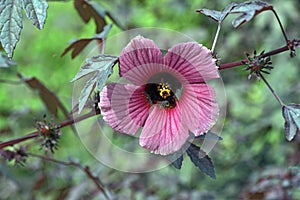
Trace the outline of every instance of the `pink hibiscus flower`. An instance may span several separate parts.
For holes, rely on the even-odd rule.
[[[181,43],[174,46],[163,56],[161,51],[152,40],[137,36],[123,49],[119,58],[119,69],[120,77],[124,78],[127,82],[123,83],[110,83],[103,90],[100,95],[100,106],[104,120],[115,130],[126,134],[135,135],[142,128],[139,138],[140,145],[154,153],[164,155],[171,154],[180,149],[189,138],[190,133],[198,136],[208,131],[215,123],[217,119],[219,110],[215,97],[214,89],[204,82],[219,77],[218,69],[215,63],[217,61],[212,56],[210,50],[195,42]]]

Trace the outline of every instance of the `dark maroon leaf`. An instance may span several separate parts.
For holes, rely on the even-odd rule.
[[[191,144],[186,151],[191,160],[201,171],[209,176],[214,179],[216,178],[214,168],[214,166],[210,157],[203,151],[197,146],[191,143]]]
[[[72,60],[73,59],[89,44],[93,39],[94,41],[94,38],[90,38],[88,39],[82,39],[76,40],[69,45],[64,51],[61,56],[63,56],[69,52],[70,51],[72,51],[71,56]]]
[[[33,77],[29,78],[25,78],[21,75],[18,76],[31,88],[37,90],[41,99],[44,103],[49,111],[56,116],[57,116],[57,113],[58,109],[61,109],[64,115],[68,118],[68,112],[56,95],[51,91],[40,81],[37,78]]]
[[[171,162],[172,162],[172,164],[175,168],[180,169],[181,169],[182,164],[183,160],[183,154],[182,150],[180,150],[172,154],[167,155],[167,159]]]
[[[207,9],[197,9],[196,12],[199,12],[207,16],[220,23],[224,20],[233,8],[233,7],[238,4],[233,2],[226,6],[226,7],[223,11],[219,11]]]
[[[106,10],[99,4],[95,2],[90,2],[86,0],[77,0],[75,1],[74,2],[74,6],[85,23],[87,23],[93,18],[95,22],[96,26],[96,33],[98,33],[102,32],[104,27],[107,23],[105,19],[106,16],[111,19],[111,21],[121,29],[123,30],[125,29],[122,25],[110,12]]]
[[[102,51],[102,41],[107,37],[108,33],[110,30],[112,26],[112,24],[109,24],[104,27],[102,32],[100,34],[96,34],[94,37],[90,38],[76,40],[69,45],[64,51],[61,56],[63,56],[69,52],[70,51],[72,51],[71,56],[72,59],[76,57],[91,41],[97,41],[99,45],[100,46],[99,51]]]
[[[242,13],[242,15],[241,15],[234,20],[233,21],[232,23],[235,28],[237,28],[243,24],[251,20],[257,15],[264,11],[271,10],[273,10],[273,6],[265,2],[259,1],[248,1],[250,2],[239,3],[232,8],[230,12],[231,13]]]
[[[14,131],[10,128],[12,127],[7,126],[0,129],[0,135],[3,135],[8,134]]]
[[[22,146],[18,148],[13,150],[1,150],[0,148],[0,156],[4,158],[7,161],[14,161],[14,164],[17,165],[17,164],[24,165],[28,156],[26,148],[23,146]]]
[[[172,163],[173,166],[178,169],[181,169],[182,164],[183,160],[183,156],[182,154],[179,158]]]
[[[74,6],[80,16],[85,23],[88,23],[91,18],[91,14],[88,12],[92,9],[89,3],[84,0],[78,0],[74,1]]]
[[[10,161],[14,159],[15,152],[14,152],[10,150],[0,150],[0,154],[5,160]]]
[[[217,134],[210,131],[208,131],[208,132],[202,135],[200,135],[194,138],[199,139],[204,139],[219,140],[223,140],[223,138],[218,135]]]
[[[94,2],[89,2],[85,0],[77,0],[75,1],[74,2],[74,6],[85,23],[87,23],[93,18],[95,22],[96,26],[96,33],[98,33],[102,32],[105,25],[107,24],[105,19],[106,11],[98,4]]]
[[[293,140],[293,139],[297,133],[300,133],[300,104],[290,104],[286,106],[283,106],[282,109],[282,113],[285,120],[285,131],[286,139],[289,141]]]

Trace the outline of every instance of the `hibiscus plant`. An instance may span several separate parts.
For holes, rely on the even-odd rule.
[[[222,140],[221,130],[214,128],[223,124],[218,122],[223,120],[224,106],[220,105],[219,90],[214,83],[223,83],[219,71],[241,66],[248,71],[248,79],[255,78],[265,84],[278,102],[285,122],[282,126],[287,141],[292,141],[300,132],[300,104],[286,103],[282,100],[269,83],[267,74],[270,74],[276,64],[272,62],[272,56],[289,50],[291,59],[296,57],[296,50],[300,45],[300,40],[296,38],[289,39],[277,13],[271,4],[260,1],[249,1],[241,3],[230,3],[221,11],[200,8],[195,11],[203,17],[211,18],[215,22],[217,29],[211,46],[207,47],[196,41],[181,41],[161,47],[160,40],[150,34],[145,35],[137,30],[127,38],[126,42],[120,44],[121,48],[118,54],[111,54],[109,49],[114,49],[118,40],[110,40],[108,35],[113,25],[126,32],[122,24],[108,11],[87,0],[74,1],[75,8],[84,22],[88,23],[92,18],[95,22],[96,34],[92,37],[73,41],[61,55],[65,56],[70,51],[72,59],[82,54],[88,45],[95,41],[97,55],[89,56],[71,81],[74,85],[80,81],[80,87],[74,87],[78,95],[74,98],[72,112],[68,111],[57,96],[36,78],[27,78],[20,74],[18,76],[22,82],[37,91],[50,112],[55,116],[58,110],[62,111],[66,120],[58,123],[46,116],[41,120],[36,120],[36,131],[21,137],[0,142],[0,156],[6,160],[24,165],[28,157],[37,157],[51,162],[78,167],[94,182],[105,197],[110,198],[99,178],[93,175],[89,168],[81,165],[75,161],[66,162],[57,160],[48,155],[56,152],[62,133],[61,129],[66,126],[71,126],[74,132],[85,132],[79,134],[81,138],[90,133],[78,129],[76,124],[96,116],[95,120],[100,128],[97,133],[115,138],[120,134],[132,140],[135,146],[132,153],[136,155],[141,154],[158,158],[180,170],[185,153],[190,158],[191,162],[205,174],[216,179],[213,161],[208,155],[207,149],[201,147],[203,143],[212,141],[214,145]],[[228,16],[234,16],[232,24],[236,29],[253,20],[262,12],[271,12],[276,20],[281,31],[285,46],[269,51],[241,53],[240,60],[223,64],[222,58],[218,56],[219,37],[221,33],[223,23]],[[0,65],[7,67],[16,65],[12,58],[22,30],[22,9],[38,29],[43,29],[46,18],[48,4],[45,0],[37,1],[15,0],[0,1],[0,40],[4,54],[1,54]],[[34,138],[37,138],[41,149],[45,150],[46,155],[41,155],[30,153],[25,146],[17,145]],[[106,156],[112,156],[113,151],[106,152],[106,147],[97,144],[97,138],[99,134],[95,134],[89,142],[95,150],[91,150],[92,154],[102,154]],[[135,162],[134,157],[129,161],[135,166]]]

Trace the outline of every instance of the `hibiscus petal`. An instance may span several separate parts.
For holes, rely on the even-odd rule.
[[[140,137],[140,145],[145,148],[157,154],[165,155],[173,153],[181,148],[186,141],[189,135],[188,130],[184,125],[182,119],[180,112],[180,108],[177,106],[172,109],[164,109],[157,106],[153,106],[153,110],[151,111],[149,116],[146,121]]]
[[[126,84],[113,83],[107,85],[100,94],[100,104],[101,112],[105,121],[115,130],[127,134],[134,135],[144,124],[149,112],[150,106],[144,93],[144,88]]]
[[[145,38],[141,36],[137,36],[123,49],[119,58],[120,64],[120,77],[124,77],[133,83],[137,85],[142,85],[154,74],[160,71],[162,67],[163,61],[162,55],[160,50],[152,40]]]
[[[211,129],[211,128],[215,123],[218,117],[219,110],[217,102],[216,102],[214,89],[210,86],[206,84],[188,84],[184,86],[182,95],[179,101],[179,104],[181,108],[181,112],[184,122],[190,131],[194,133],[197,136],[202,134],[206,132]]]
[[[170,49],[168,51],[164,58],[164,64],[168,66],[184,77],[185,81],[191,83],[201,83],[219,77],[218,68],[215,63],[217,61],[212,56],[210,50],[200,44],[193,42],[186,43],[181,43],[176,45]]]

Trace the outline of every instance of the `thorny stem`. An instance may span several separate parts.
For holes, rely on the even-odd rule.
[[[218,39],[221,27],[221,22],[218,22],[217,32],[216,32],[212,47],[211,49],[212,53],[213,53]]]
[[[104,184],[102,182],[97,176],[93,175],[93,174],[90,169],[89,166],[82,166],[80,163],[72,161],[67,162],[59,160],[45,156],[40,155],[32,153],[26,153],[30,156],[39,158],[45,160],[53,162],[59,164],[67,166],[73,166],[78,168],[85,173],[87,177],[91,179],[95,184],[97,188],[100,192],[102,192],[106,199],[110,199],[109,196],[106,191],[105,188]]]
[[[266,79],[265,78],[260,72],[259,75],[261,78],[265,83],[268,87],[277,100],[281,105],[282,106],[284,106],[285,105],[277,94],[273,89]]]
[[[0,149],[2,149],[8,146],[12,146],[18,143],[20,143],[27,140],[38,137],[41,134],[37,131],[36,131],[24,136],[19,138],[4,142],[0,143]],[[92,112],[86,114],[78,117],[78,118],[73,119],[73,118],[67,120],[59,124],[59,128],[63,128],[64,127],[75,123],[86,119],[97,115],[96,113],[92,111]]]

